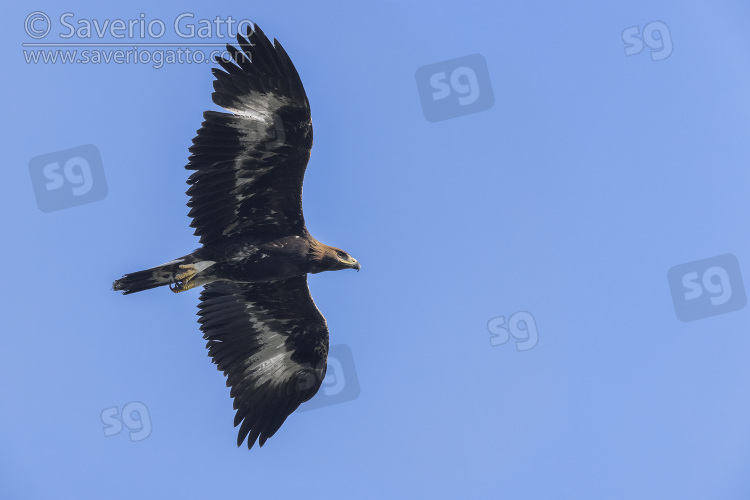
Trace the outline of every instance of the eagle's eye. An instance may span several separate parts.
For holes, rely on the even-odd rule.
[[[337,254],[339,258],[343,259],[347,259],[348,255],[347,256],[346,252],[341,251],[337,251]]]

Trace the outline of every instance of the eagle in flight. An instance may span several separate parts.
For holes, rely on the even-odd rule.
[[[193,143],[187,169],[193,171],[187,181],[191,222],[202,246],[191,253],[151,269],[127,274],[113,283],[113,289],[128,294],[167,285],[176,293],[203,285],[199,303],[200,328],[207,343],[208,354],[226,376],[236,414],[233,425],[239,426],[238,447],[247,438],[248,449],[259,439],[260,446],[277,431],[289,415],[318,392],[325,375],[329,345],[327,322],[311,299],[306,274],[345,269],[360,269],[360,263],[345,251],[320,243],[307,231],[302,210],[302,182],[313,144],[311,114],[308,99],[297,71],[279,41],[270,42],[257,25],[244,36],[237,34],[239,48],[226,44],[231,59],[215,58],[223,70],[214,67],[213,102],[231,113],[208,111]]]

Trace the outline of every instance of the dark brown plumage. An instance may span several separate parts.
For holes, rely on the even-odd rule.
[[[296,69],[278,41],[271,43],[257,26],[244,37],[237,35],[239,49],[227,44],[232,61],[216,60],[223,70],[215,69],[213,101],[232,113],[206,111],[201,128],[194,139],[187,169],[193,171],[188,180],[192,223],[202,247],[178,259],[144,271],[127,274],[113,284],[113,288],[127,294],[167,285],[177,293],[205,284],[200,296],[199,321],[211,358],[226,376],[236,411],[235,426],[239,425],[238,446],[246,439],[249,449],[257,441],[262,446],[300,404],[316,394],[325,375],[328,349],[328,325],[310,297],[306,274],[350,268],[359,270],[360,264],[344,251],[318,242],[306,229],[302,209],[302,182],[312,146],[312,126],[309,103]]]

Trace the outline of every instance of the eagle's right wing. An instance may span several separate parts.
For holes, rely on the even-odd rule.
[[[206,286],[201,295],[199,320],[212,361],[225,373],[236,413],[234,425],[240,425],[237,444],[241,445],[246,436],[249,449],[259,437],[260,446],[278,430],[288,416],[302,403],[313,397],[319,389],[325,375],[329,343],[327,323],[310,296],[306,275],[273,282],[245,283],[215,282]]]
[[[302,234],[306,231],[302,210],[302,184],[312,145],[312,127],[309,103],[299,76],[288,55],[275,39],[273,45],[256,25],[253,32],[248,26],[247,39],[238,34],[239,49],[227,44],[227,50],[232,57],[232,62],[216,58],[224,71],[213,69],[215,75],[213,101],[232,113],[209,111],[204,113],[205,120],[194,139],[187,169],[196,171],[188,178],[192,224],[203,245],[222,238],[257,233],[276,235]]]

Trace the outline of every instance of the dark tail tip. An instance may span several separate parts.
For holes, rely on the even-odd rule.
[[[159,280],[155,278],[152,270],[147,270],[124,275],[122,278],[115,281],[112,286],[112,290],[117,291],[121,291],[125,295],[142,291],[158,287],[164,285],[169,284],[169,280]]]

